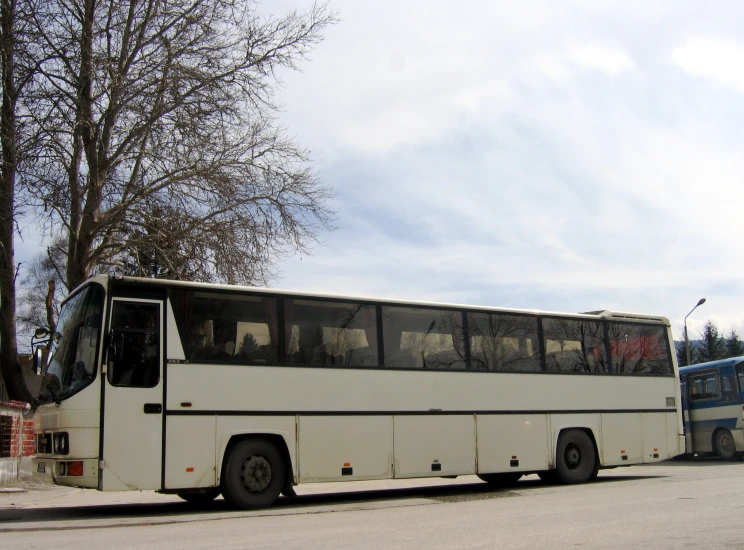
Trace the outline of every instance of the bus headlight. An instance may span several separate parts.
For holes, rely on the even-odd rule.
[[[67,455],[69,452],[69,438],[67,432],[62,432],[53,434],[53,450],[54,454],[63,455]]]
[[[36,450],[37,454],[51,454],[52,450],[51,439],[51,434],[47,433],[37,434],[37,441]]]

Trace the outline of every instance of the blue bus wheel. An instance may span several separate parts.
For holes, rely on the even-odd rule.
[[[719,457],[720,457],[724,460],[733,460],[736,456],[736,447],[731,433],[726,429],[719,429],[715,435],[715,450]]]

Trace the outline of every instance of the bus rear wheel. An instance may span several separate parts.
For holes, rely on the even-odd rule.
[[[273,444],[263,439],[245,439],[234,445],[230,451],[224,464],[221,485],[223,497],[232,505],[242,509],[256,509],[269,507],[276,501],[284,485],[285,467],[281,454]]]
[[[478,474],[478,477],[483,481],[494,487],[504,487],[513,486],[521,478],[523,474],[519,472],[507,472],[505,473],[492,473]]]
[[[726,429],[719,429],[715,435],[715,450],[719,457],[728,461],[733,460],[737,455],[735,444],[732,434]]]
[[[593,443],[589,436],[585,431],[578,429],[570,429],[561,433],[558,439],[555,474],[560,482],[567,484],[583,483],[589,480],[595,472],[597,461]]]

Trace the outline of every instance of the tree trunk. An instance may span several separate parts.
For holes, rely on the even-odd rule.
[[[3,94],[0,116],[0,140],[2,144],[2,165],[0,176],[0,367],[10,398],[30,402],[32,397],[26,386],[18,358],[17,345],[14,246],[14,214],[15,180],[17,163],[15,110],[16,102],[13,59],[14,48],[15,4],[13,0],[3,0],[0,6],[0,25],[2,34],[0,52],[1,57]]]
[[[80,67],[77,84],[76,127],[76,147],[74,159],[79,162],[79,153],[84,152],[87,165],[87,193],[84,198],[80,190],[79,171],[76,167],[69,175],[75,177],[76,181],[71,181],[71,200],[76,201],[72,206],[71,226],[67,273],[69,291],[71,291],[90,277],[91,265],[90,261],[96,232],[101,199],[102,178],[99,167],[98,137],[93,119],[93,98],[92,85],[94,73],[93,64],[93,32],[96,4],[95,0],[85,0],[84,4],[80,48]]]
[[[56,280],[51,278],[48,282],[48,290],[45,302],[46,312],[47,326],[51,332],[56,332],[56,320],[54,316],[54,299],[56,287]]]

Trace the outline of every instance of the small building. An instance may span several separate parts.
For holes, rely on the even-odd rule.
[[[31,461],[35,452],[33,413],[30,405],[23,402],[10,400],[5,383],[0,374],[0,486],[7,485],[20,478],[32,476]],[[32,370],[32,356],[28,354],[19,354],[19,360],[27,387],[32,395],[37,395],[40,387],[42,377],[35,375]]]
[[[35,452],[33,415],[29,404],[16,401],[0,402],[0,486],[7,485],[16,479],[32,476],[31,463]]]

